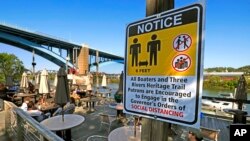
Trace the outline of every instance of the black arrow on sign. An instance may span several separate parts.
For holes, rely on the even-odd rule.
[[[139,66],[147,66],[148,65],[148,61],[147,60],[145,61],[139,61]]]

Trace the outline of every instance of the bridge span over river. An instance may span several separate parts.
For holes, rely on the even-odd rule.
[[[98,67],[100,63],[108,62],[109,61],[113,61],[119,63],[124,63],[124,59],[123,57],[112,54],[102,51],[90,48],[86,44],[81,45],[74,43],[55,37],[48,35],[42,33],[24,30],[19,28],[4,24],[0,24],[0,42],[6,44],[14,46],[36,54],[54,63],[59,66],[65,66],[73,68],[78,68],[80,74],[84,74],[89,71],[89,68],[94,65],[96,66],[98,72]],[[34,58],[32,63],[33,67],[33,71],[36,64]]]

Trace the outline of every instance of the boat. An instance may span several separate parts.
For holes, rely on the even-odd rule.
[[[224,101],[217,100],[213,99],[215,100],[211,100],[203,99],[202,102],[202,108],[206,108],[204,109],[209,108],[207,109],[211,108],[215,110],[219,110],[223,111],[223,109],[228,109],[226,108],[233,109],[237,109],[238,105],[236,103]],[[231,93],[222,93],[224,94],[219,94],[219,97],[222,98],[234,98],[233,94]]]
[[[234,98],[233,93],[223,93],[218,95],[220,96],[218,97],[223,98]]]

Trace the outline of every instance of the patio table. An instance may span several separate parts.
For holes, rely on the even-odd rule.
[[[120,118],[124,115],[123,112],[123,107],[124,107],[122,103],[112,103],[108,105],[110,106],[109,107],[117,110],[117,117]]]
[[[60,106],[54,103],[48,103],[50,104],[46,104],[36,105],[36,106],[39,110],[45,113],[48,112],[52,113],[50,114],[52,115],[54,111],[60,107]]]
[[[136,127],[136,136],[134,136],[134,128],[135,130],[134,126],[123,126],[125,127],[121,127],[114,130],[109,134],[108,139],[110,141],[141,141],[141,130],[140,132],[139,127]]]
[[[19,93],[15,95],[15,96],[23,98],[22,99],[22,104],[24,101],[25,96],[26,97],[30,97],[34,96],[35,98],[35,102],[36,100],[36,98],[37,94],[31,94],[23,93]]]
[[[67,114],[65,115],[64,116],[64,121],[62,121],[62,115],[60,115],[46,119],[41,122],[41,124],[48,128],[49,130],[54,131],[60,131],[56,133],[62,133],[61,136],[67,141],[71,141],[71,130],[72,128],[77,126],[81,124],[85,121],[85,118],[83,116],[72,114]]]
[[[101,97],[105,97],[110,98],[111,96],[111,91],[105,91],[107,92],[103,91],[98,92],[101,94]]]
[[[94,106],[95,108],[95,103],[101,100],[95,97],[90,97],[92,98],[88,97],[86,98],[81,99],[81,101],[86,102],[86,105],[88,109],[88,112],[92,112],[96,110],[95,109]]]

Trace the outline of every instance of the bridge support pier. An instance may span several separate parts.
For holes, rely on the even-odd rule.
[[[79,70],[78,71],[80,75],[82,75],[86,74],[89,70],[89,50],[87,45],[83,44],[81,49],[80,50],[79,55],[77,59],[78,61],[77,60],[77,65]]]
[[[99,87],[99,53],[100,52],[96,51],[96,61],[95,59],[96,67],[96,87]]]

